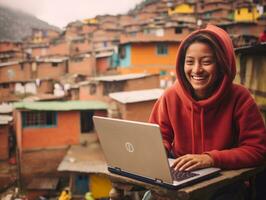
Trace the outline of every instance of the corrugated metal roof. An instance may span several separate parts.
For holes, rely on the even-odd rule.
[[[81,146],[77,145],[71,146],[71,147],[60,164],[57,169],[59,171],[82,172],[89,173],[97,173],[101,172],[104,173],[108,173],[107,166],[104,155],[100,146],[99,143],[92,143],[85,146]]]
[[[145,77],[150,75],[151,74],[143,73],[140,73],[136,74],[127,74],[119,75],[103,76],[97,77],[92,80],[103,81],[120,81],[132,79],[136,79]]]
[[[235,53],[244,53],[255,54],[257,55],[259,53],[263,53],[265,56],[266,46],[266,42],[262,43],[250,46],[246,46],[235,48]]]
[[[163,94],[164,90],[162,89],[149,89],[145,90],[140,90],[136,91],[122,92],[110,93],[109,96],[111,98],[125,104],[128,103],[133,103],[147,101],[155,100],[157,99]]]
[[[105,103],[101,101],[87,100],[89,101],[58,101],[38,102],[24,102],[14,103],[14,108],[19,109],[37,110],[48,111],[60,111],[79,110],[98,110],[107,109],[108,105]]]

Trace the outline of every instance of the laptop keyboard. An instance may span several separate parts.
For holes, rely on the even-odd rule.
[[[175,170],[171,168],[171,171],[174,181],[182,181],[195,176],[199,175],[199,174],[188,171],[175,171]]]

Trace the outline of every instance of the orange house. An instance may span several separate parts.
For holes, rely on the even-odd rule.
[[[125,42],[122,42],[119,48],[119,70],[122,74],[127,73],[146,73],[144,72],[152,73],[156,73],[165,74],[175,70],[176,54],[179,44],[179,38],[175,40],[166,36],[161,37],[150,35],[144,36],[140,35],[134,38],[127,38]],[[160,34],[160,30],[158,30],[158,34]]]
[[[93,130],[92,116],[97,115],[106,116],[107,105],[100,101],[50,101],[48,102],[21,102],[14,104],[15,109],[15,127],[16,131],[17,145],[20,151],[43,148],[64,147],[70,145],[79,144],[80,140],[80,133],[88,133]]]

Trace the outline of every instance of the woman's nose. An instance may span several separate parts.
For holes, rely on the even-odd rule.
[[[193,67],[193,72],[198,72],[196,73],[201,72],[202,72],[202,67],[200,63],[201,62],[195,62],[195,63]]]

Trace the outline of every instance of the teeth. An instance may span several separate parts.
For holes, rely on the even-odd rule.
[[[204,80],[204,77],[200,76],[192,76],[193,79],[198,80]]]

